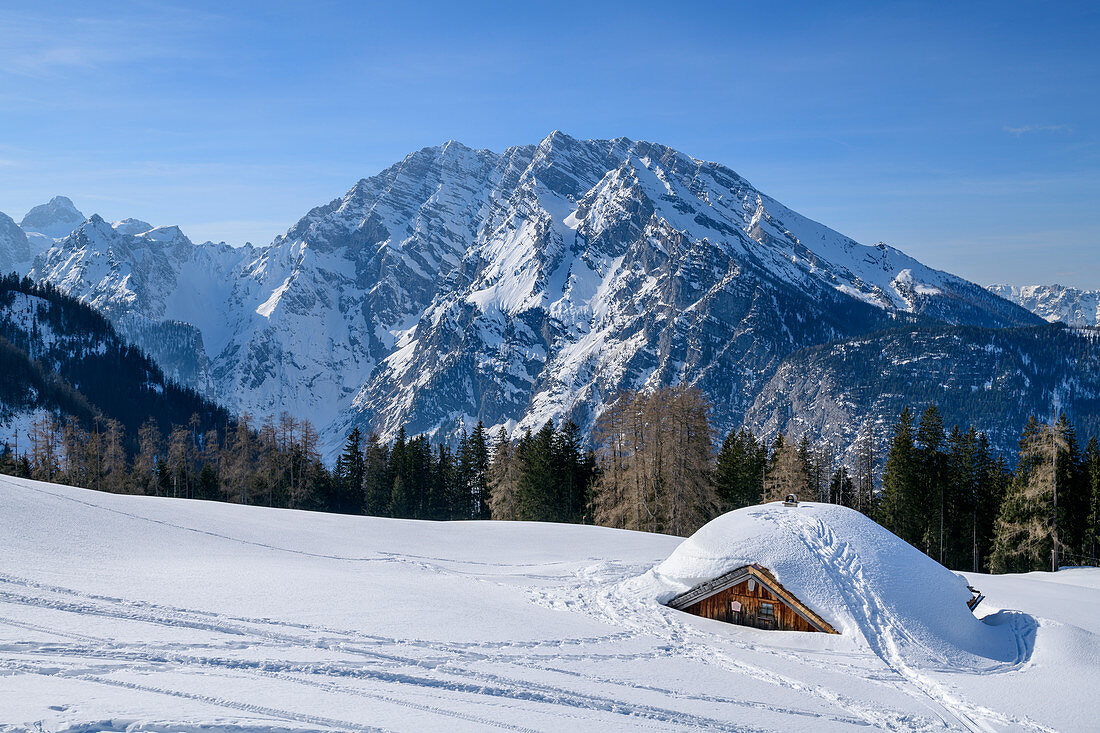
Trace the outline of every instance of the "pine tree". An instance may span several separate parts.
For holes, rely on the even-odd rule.
[[[809,477],[804,457],[795,445],[786,441],[781,432],[775,440],[769,468],[765,477],[763,502],[782,501],[789,495],[804,495],[809,481]]]
[[[990,560],[993,550],[996,520],[1013,477],[1003,456],[993,457],[987,437],[984,433],[979,433],[977,459],[979,479],[975,501],[972,534],[974,544],[972,562],[971,566],[974,572],[991,570]]]
[[[942,451],[945,435],[942,417],[933,403],[922,414],[917,430],[917,479],[912,486],[919,492],[911,504],[912,508],[932,506],[932,513],[921,512],[913,520],[924,518],[921,547],[928,554],[943,564],[945,549],[945,523],[947,519],[948,503],[944,478],[944,457]]]
[[[918,544],[922,539],[924,523],[920,518],[920,514],[924,509],[917,504],[917,455],[914,440],[911,411],[904,407],[894,428],[894,434],[883,472],[881,497],[878,508],[877,522],[910,544]]]
[[[718,452],[713,480],[723,511],[730,511],[758,503],[763,494],[763,476],[767,450],[749,430],[743,428],[736,433],[732,432],[727,436]]]
[[[1086,468],[1088,505],[1085,537],[1082,547],[1082,552],[1090,564],[1097,565],[1100,558],[1100,443],[1094,435],[1088,443],[1085,451],[1084,464]]]
[[[579,523],[583,522],[588,501],[588,490],[592,479],[590,461],[583,451],[581,434],[579,426],[571,420],[566,420],[556,434],[553,449],[554,458],[553,462],[558,470],[558,496],[557,507],[555,511],[556,521]]]
[[[490,499],[489,479],[490,457],[488,434],[483,423],[480,419],[467,441],[467,460],[466,473],[467,487],[470,498],[469,504],[471,511],[471,519],[489,519],[491,515],[489,503]]]
[[[389,515],[396,518],[408,518],[414,515],[414,500],[413,487],[408,486],[408,459],[409,448],[405,430],[402,426],[390,450],[390,471],[392,478],[390,482]]]
[[[941,496],[943,500],[944,512],[941,537],[944,549],[941,563],[952,569],[964,569],[972,564],[975,543],[977,500],[980,482],[979,449],[977,433],[973,428],[964,433],[955,425],[948,435],[941,473]]]
[[[519,513],[517,518],[526,521],[558,521],[556,510],[559,500],[560,491],[559,486],[560,476],[555,469],[554,460],[555,429],[551,419],[535,435],[527,434],[521,439],[521,445],[518,453],[520,457],[520,472],[517,490],[517,497]]]
[[[1057,453],[1055,486],[1057,499],[1057,506],[1055,518],[1060,543],[1058,563],[1069,565],[1079,564],[1086,539],[1090,496],[1087,469],[1079,446],[1075,427],[1063,411],[1053,429],[1064,447]]]
[[[393,495],[393,477],[390,468],[390,453],[388,448],[382,443],[377,434],[373,433],[368,438],[364,454],[363,481],[365,502],[364,513],[377,516],[391,516],[391,503]]]
[[[446,444],[441,444],[436,447],[436,454],[431,466],[432,471],[427,492],[425,518],[437,520],[444,520],[453,518],[453,506],[456,493],[457,476],[458,472],[451,449]]]
[[[362,434],[356,425],[347,437],[343,451],[337,459],[333,476],[333,482],[335,493],[332,510],[345,513],[362,513],[365,502],[364,495],[365,464],[362,447]]]

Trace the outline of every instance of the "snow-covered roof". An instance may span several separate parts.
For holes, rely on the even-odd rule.
[[[784,587],[841,633],[865,637],[871,645],[915,645],[939,659],[955,659],[960,653],[999,658],[1012,653],[1010,636],[974,617],[966,603],[972,597],[964,577],[955,574],[859,512],[832,504],[803,503],[791,508],[777,502],[737,510],[718,517],[697,531],[641,580],[661,603],[699,584],[742,566],[758,563],[768,569]]]

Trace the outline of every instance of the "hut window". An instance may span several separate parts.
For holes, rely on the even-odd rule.
[[[751,594],[755,589],[755,579],[750,577],[747,583],[747,589]]]
[[[759,615],[765,619],[774,619],[774,605],[770,602],[760,602]]]

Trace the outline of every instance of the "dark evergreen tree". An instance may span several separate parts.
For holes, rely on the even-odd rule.
[[[855,486],[849,474],[846,466],[840,466],[835,471],[830,480],[828,493],[830,502],[836,504],[852,508],[855,498]]]
[[[881,499],[878,508],[878,522],[902,539],[914,545],[921,544],[925,523],[922,517],[926,507],[919,506],[917,499],[919,494],[918,479],[918,460],[910,410],[905,406],[894,428],[894,433],[883,472]]]
[[[534,436],[529,433],[524,436],[517,451],[520,462],[520,472],[518,486],[519,519],[531,521],[558,521],[557,511],[561,501],[561,477],[556,470],[555,461],[555,433],[553,420],[546,423]]]
[[[1087,485],[1088,505],[1085,538],[1081,550],[1087,562],[1093,566],[1100,564],[1100,443],[1094,435],[1089,441],[1085,451],[1084,462],[1087,479]]]
[[[458,477],[458,472],[451,449],[446,444],[439,444],[436,449],[435,459],[431,463],[429,467],[432,473],[428,483],[424,518],[436,520],[446,520],[454,517],[455,498],[459,493],[457,489]]]
[[[941,488],[939,493],[943,506],[941,541],[943,546],[943,556],[942,563],[951,568],[964,568],[971,564],[973,555],[976,503],[981,478],[978,452],[979,448],[977,433],[973,428],[964,433],[955,425],[948,435],[941,474]]]
[[[722,506],[722,511],[729,511],[757,504],[763,494],[763,484],[767,461],[767,447],[745,428],[735,433],[731,432],[724,441],[718,453],[715,466],[714,481]]]
[[[348,436],[342,453],[337,459],[332,479],[333,495],[330,506],[332,511],[344,513],[362,513],[364,509],[364,493],[365,465],[362,447],[362,436],[358,427],[354,427]]]
[[[919,494],[912,499],[911,508],[924,507],[931,508],[932,512],[922,511],[912,519],[915,521],[923,520],[921,549],[942,563],[945,551],[945,524],[950,510],[944,477],[944,456],[942,451],[945,440],[944,424],[938,410],[933,403],[922,414],[917,430],[917,476],[913,485]]]
[[[364,512],[375,516],[391,516],[391,504],[393,493],[393,479],[390,463],[390,452],[387,446],[381,442],[377,435],[372,433],[368,439],[364,454],[363,480],[365,503]]]
[[[558,474],[555,506],[552,511],[553,521],[582,523],[588,501],[588,490],[592,480],[591,460],[585,454],[579,426],[570,420],[566,420],[554,437],[552,449],[552,460],[557,469]]]

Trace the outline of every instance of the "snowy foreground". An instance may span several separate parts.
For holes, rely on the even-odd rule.
[[[1100,569],[1020,576],[967,576],[987,597],[976,621],[955,607],[966,587],[935,564],[924,564],[841,512],[816,507],[784,513],[768,507],[718,520],[681,548],[679,538],[577,526],[503,523],[433,523],[328,515],[178,500],[111,495],[0,476],[0,730],[97,731],[483,730],[825,730],[873,727],[908,730],[1096,730],[1100,706]],[[754,550],[753,541],[784,583],[842,629],[841,636],[760,631],[696,618],[659,605],[691,573],[712,573],[724,553],[733,563]],[[756,539],[728,536],[733,532],[757,531]]]

